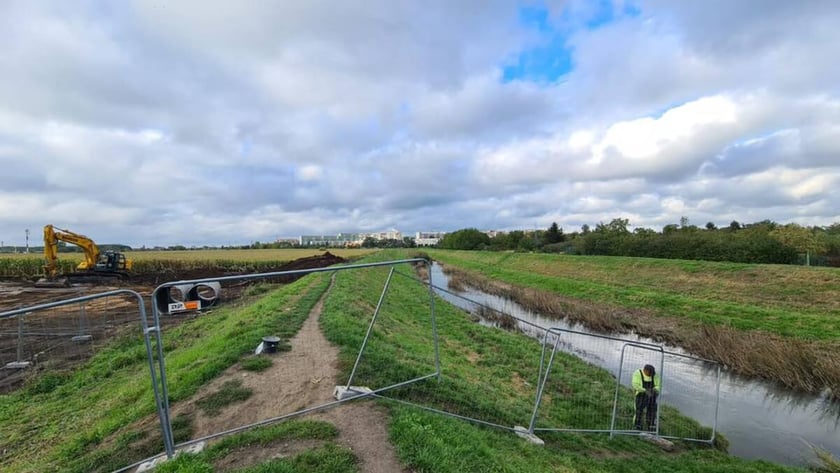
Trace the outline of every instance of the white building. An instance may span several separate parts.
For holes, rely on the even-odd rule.
[[[415,239],[415,243],[417,247],[424,246],[436,246],[439,242],[446,234],[446,232],[416,232]]]

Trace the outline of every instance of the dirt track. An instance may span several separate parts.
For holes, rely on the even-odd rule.
[[[319,318],[322,311],[325,294],[315,306],[298,334],[290,340],[291,350],[273,355],[273,364],[269,369],[258,373],[248,372],[234,366],[201,388],[191,399],[172,407],[172,416],[189,415],[194,418],[193,439],[332,402],[334,387],[339,384],[338,349],[327,341],[319,327]],[[312,418],[324,420],[335,425],[339,432],[338,442],[352,450],[360,462],[361,470],[366,473],[394,473],[403,471],[389,440],[387,428],[388,420],[383,410],[368,400],[346,403],[313,415]],[[293,454],[299,451],[315,447],[312,441],[295,441],[281,444],[248,447],[231,455],[215,467],[224,470],[251,465],[256,462]],[[217,415],[209,416],[197,408],[194,401],[219,390],[224,383],[236,379],[242,380],[242,386],[252,390],[253,394],[245,401],[228,406]]]

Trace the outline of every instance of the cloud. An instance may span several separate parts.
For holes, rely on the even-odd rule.
[[[839,220],[837,186],[840,173],[840,61],[839,7],[833,2],[716,2],[712,5],[655,0],[598,3],[575,1],[532,3],[470,1],[405,4],[378,0],[350,6],[319,1],[301,3],[196,1],[55,5],[10,0],[0,7],[0,198],[0,240],[20,241],[23,229],[53,223],[103,240],[134,244],[230,244],[303,234],[395,228],[405,231],[452,230],[466,226],[501,229],[547,227],[553,220],[570,229],[620,216],[639,226],[663,226],[687,215],[693,222],[770,219],[824,225]]]

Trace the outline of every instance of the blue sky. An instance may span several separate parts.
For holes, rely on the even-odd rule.
[[[35,233],[47,222],[89,235],[100,241],[144,245],[237,244],[312,233],[400,230],[511,229],[560,224],[567,232],[622,216],[636,226],[659,228],[686,216],[692,223],[771,220],[821,226],[840,221],[840,62],[840,5],[833,1],[785,2],[711,0],[707,2],[636,1],[432,2],[416,5],[375,0],[339,5],[322,1],[245,3],[184,1],[163,4],[148,2],[53,4],[13,1],[0,5],[0,168],[0,242],[21,245],[26,227]]]
[[[573,8],[562,10],[553,18],[549,7],[542,3],[520,6],[518,10],[519,25],[536,36],[534,43],[518,53],[512,63],[503,66],[502,81],[526,80],[544,84],[556,82],[574,69],[573,49],[568,43],[572,35],[581,30],[592,31],[626,18],[637,18],[641,13],[639,7],[629,2],[623,5],[614,5],[610,0],[598,0],[585,5],[581,9]]]

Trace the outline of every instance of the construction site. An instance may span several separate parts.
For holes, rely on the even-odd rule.
[[[46,309],[20,316],[0,319],[0,394],[11,392],[43,372],[60,373],[89,358],[99,346],[109,343],[120,334],[135,331],[140,334],[137,302],[127,291],[133,291],[142,296],[148,313],[152,313],[151,296],[157,286],[168,281],[207,279],[234,276],[242,273],[210,264],[203,266],[159,273],[137,271],[120,278],[92,277],[83,273],[71,273],[79,276],[52,286],[43,288],[38,277],[0,277],[0,313],[92,295],[125,290],[125,293],[94,299],[77,304]],[[247,281],[238,281],[233,283],[215,284],[211,283],[184,294],[176,287],[162,293],[161,312],[167,315],[160,321],[166,327],[200,315],[203,309],[216,305],[236,303],[254,283]],[[343,258],[327,253],[265,266],[262,272],[279,272],[323,267],[343,262]],[[288,283],[294,280],[293,275],[261,280],[260,285]],[[196,304],[190,310],[174,311],[168,315],[170,303],[185,303],[189,307],[191,301]]]

